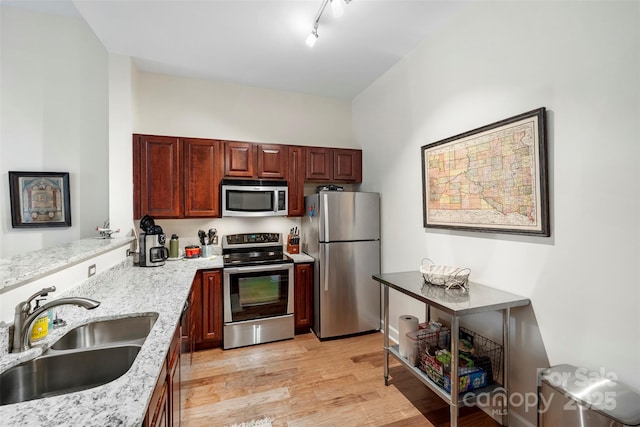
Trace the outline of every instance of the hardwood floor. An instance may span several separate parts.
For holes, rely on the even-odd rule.
[[[449,407],[396,362],[390,366],[390,386],[384,386],[383,371],[382,334],[377,333],[351,338],[320,342],[312,333],[297,336],[292,340],[224,351],[218,348],[194,353],[192,367],[182,374],[182,395],[186,400],[183,421],[183,426],[223,426],[268,417],[272,419],[273,426],[338,426],[342,427],[359,426],[449,426]],[[462,408],[458,426],[492,427],[500,425],[477,408]]]

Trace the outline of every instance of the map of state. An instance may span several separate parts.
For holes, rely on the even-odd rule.
[[[425,150],[427,211],[428,223],[461,224],[472,224],[480,226],[537,226],[539,217],[536,187],[537,153],[535,141],[535,121],[526,121],[506,128],[490,131],[450,144],[445,144]]]

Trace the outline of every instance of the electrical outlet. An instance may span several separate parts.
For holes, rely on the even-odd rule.
[[[93,264],[88,267],[88,277],[90,277],[96,274],[96,264]]]

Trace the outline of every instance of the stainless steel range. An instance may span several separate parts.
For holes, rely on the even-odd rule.
[[[227,349],[293,338],[294,334],[294,286],[293,261],[283,253],[282,238],[280,233],[249,233],[224,236],[222,241],[223,257],[223,303],[224,307],[223,348]]]

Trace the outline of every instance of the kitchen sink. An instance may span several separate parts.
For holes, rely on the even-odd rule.
[[[140,350],[141,345],[124,345],[57,354],[44,355],[11,368],[0,375],[0,405],[16,403],[84,390],[108,383],[118,378],[127,372],[133,363]]]
[[[51,346],[51,350],[61,350],[80,349],[122,343],[142,345],[144,341],[150,332],[158,317],[157,312],[143,316],[122,318],[92,322],[75,328],[68,332]]]

